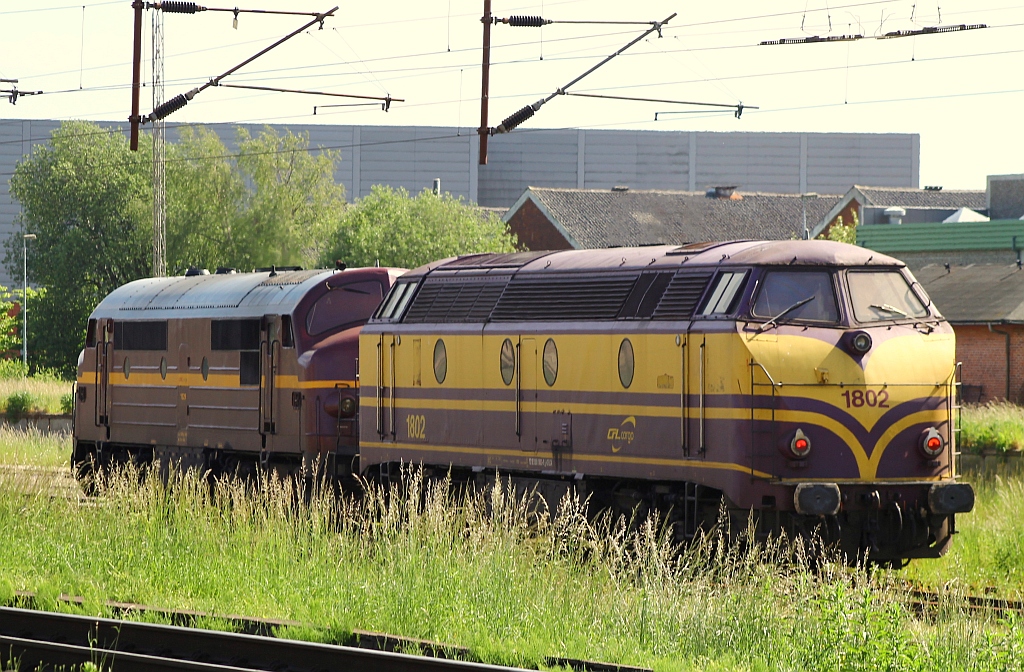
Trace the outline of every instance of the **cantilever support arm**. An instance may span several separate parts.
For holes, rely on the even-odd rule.
[[[209,87],[219,85],[222,80],[263,55],[314,25],[318,23],[322,26],[325,19],[333,15],[340,8],[336,6],[327,12],[316,14],[313,19],[294,31],[245,60],[202,85],[187,92],[176,96],[159,106],[151,113],[143,117],[138,117],[137,106],[137,97],[133,97],[133,117],[131,118],[135,148],[137,148],[137,125],[162,119],[183,107],[199,93]],[[136,23],[141,27],[141,15],[140,13]],[[136,10],[141,13],[141,9]]]
[[[659,22],[653,22],[650,28],[624,46],[595,65],[565,85],[559,88],[548,96],[536,102],[521,109],[505,119],[499,126],[489,129],[491,135],[509,132],[530,118],[545,104],[560,95],[566,95],[568,89],[576,84],[589,75],[629,49],[652,33],[657,31],[660,37],[663,26],[678,14],[674,13]]]

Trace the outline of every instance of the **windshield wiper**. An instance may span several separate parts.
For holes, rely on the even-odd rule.
[[[899,315],[903,317],[909,317],[908,313],[889,304],[885,303],[881,304],[870,304],[869,307],[881,310],[887,312]]]
[[[777,326],[777,320],[808,303],[814,300],[815,296],[812,295],[793,304],[760,326],[755,333],[758,334],[762,333],[768,329],[770,324]]]

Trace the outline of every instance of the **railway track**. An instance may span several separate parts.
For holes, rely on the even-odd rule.
[[[85,498],[69,467],[53,467],[14,465],[0,465],[0,483],[5,490],[28,496],[44,495],[55,498],[84,501]]]
[[[106,602],[107,608],[117,615],[148,614],[169,620],[175,625],[157,625],[126,620],[63,614],[20,608],[0,607],[0,669],[7,670],[9,651],[22,652],[22,669],[35,669],[35,665],[78,665],[84,662],[102,663],[102,670],[284,670],[291,671],[343,669],[347,672],[405,670],[412,672],[494,672],[518,669],[471,662],[469,649],[424,640],[358,630],[342,645],[313,643],[274,637],[279,628],[306,625],[295,621],[217,615],[196,611],[155,609],[132,603]],[[644,668],[555,656],[545,658],[544,664],[550,667],[563,667],[579,672],[651,672]],[[199,620],[216,618],[229,624],[235,632],[212,631],[193,627]],[[34,594],[18,591],[15,599],[21,604],[33,604]],[[80,605],[81,599],[62,594],[60,601],[69,605]],[[421,655],[406,655],[415,650]]]
[[[918,615],[936,615],[942,611],[951,609],[965,611],[981,615],[986,614],[1002,617],[1011,613],[1024,614],[1024,600],[1015,600],[989,596],[943,593],[915,588],[908,591],[908,604]]]
[[[225,672],[263,670],[298,672],[338,669],[354,672],[504,672],[515,669],[462,661],[250,635],[13,608],[0,608],[0,657],[3,665],[17,664],[20,670],[49,669],[93,663],[106,672],[167,671]]]

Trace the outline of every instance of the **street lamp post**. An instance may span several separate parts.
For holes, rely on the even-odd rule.
[[[28,324],[27,319],[27,241],[36,239],[36,234],[23,234],[23,307],[22,305],[23,319],[22,350],[23,360],[27,372],[27,362],[28,358],[27,353]]]

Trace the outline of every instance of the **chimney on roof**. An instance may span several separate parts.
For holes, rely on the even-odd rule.
[[[628,192],[629,190],[629,186],[627,185],[614,185],[611,190],[614,192]]]
[[[883,214],[889,218],[889,224],[893,224],[897,225],[902,224],[902,218],[906,215],[906,211],[903,207],[893,206],[885,209]]]
[[[715,186],[708,189],[705,194],[707,198],[731,200],[742,200],[742,196],[734,191],[739,187],[736,185],[732,185],[730,186]]]

